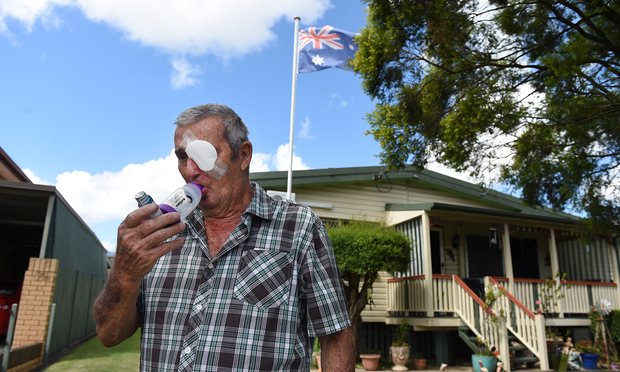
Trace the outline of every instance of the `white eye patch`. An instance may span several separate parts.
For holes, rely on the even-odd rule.
[[[201,140],[195,140],[189,142],[186,147],[186,153],[188,157],[192,159],[203,172],[208,172],[214,169],[217,158],[217,152],[213,145],[207,141]]]
[[[188,157],[193,160],[200,169],[216,179],[220,178],[226,174],[227,169],[226,165],[217,160],[218,156],[217,151],[213,145],[209,142],[204,140],[198,140],[192,132],[189,130],[183,134],[183,142],[186,146],[185,151]]]

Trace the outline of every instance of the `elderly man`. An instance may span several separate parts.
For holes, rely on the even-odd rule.
[[[107,282],[94,307],[98,336],[105,346],[116,345],[142,327],[141,369],[147,371],[306,371],[310,369],[311,337],[318,336],[322,346],[322,362],[324,371],[353,371],[355,357],[347,309],[333,252],[323,224],[309,208],[287,201],[269,197],[263,189],[249,180],[249,169],[252,153],[247,127],[233,110],[225,106],[210,104],[187,109],[177,118],[174,139],[179,171],[185,180],[202,186],[202,198],[197,209],[184,221],[179,222],[179,214],[171,213],[149,218],[158,209],[152,204],[139,208],[128,215],[119,227],[115,260]]]

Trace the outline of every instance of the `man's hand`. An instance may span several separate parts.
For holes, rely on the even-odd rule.
[[[184,239],[177,239],[173,241],[163,242],[169,238],[184,231],[185,225],[179,221],[179,213],[169,213],[153,218],[148,217],[156,211],[157,205],[153,203],[142,207],[130,213],[120,225],[118,231],[117,247],[114,261],[113,270],[125,280],[138,283],[152,268],[158,259],[169,252],[182,246]]]

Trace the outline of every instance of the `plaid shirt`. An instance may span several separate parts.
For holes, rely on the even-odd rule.
[[[209,257],[202,213],[197,209],[187,222],[183,247],[162,257],[143,280],[140,304],[143,318],[142,336],[141,371],[308,371],[310,367],[311,337],[330,334],[351,326],[333,251],[322,222],[309,208],[268,196],[260,186],[253,184],[254,195],[238,226],[234,229],[215,258]]]

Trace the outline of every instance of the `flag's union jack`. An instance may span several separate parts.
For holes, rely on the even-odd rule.
[[[343,49],[345,46],[336,40],[340,40],[340,36],[336,33],[332,33],[333,27],[331,26],[324,26],[317,32],[317,27],[309,27],[307,31],[303,30],[300,31],[299,44],[299,48],[302,49],[309,44],[312,44],[312,49],[323,49],[324,46],[334,49]]]

